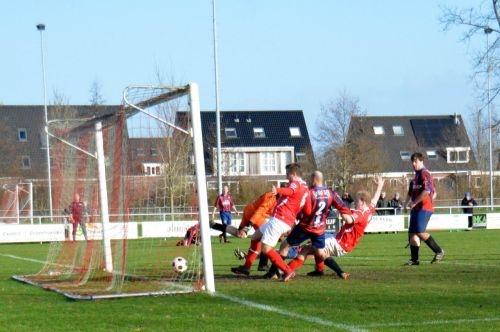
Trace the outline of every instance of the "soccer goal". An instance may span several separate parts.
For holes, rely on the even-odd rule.
[[[12,277],[15,279],[61,293],[72,299],[94,299],[184,293],[205,290],[211,293],[215,291],[209,229],[207,194],[199,103],[198,85],[192,84],[178,87],[156,86],[129,86],[124,90],[122,107],[117,108],[101,106],[95,108],[91,117],[86,117],[71,109],[61,110],[48,126],[51,148],[52,197],[55,217],[52,222],[71,229],[66,229],[66,240],[51,243],[45,266],[37,274]],[[201,229],[201,239],[187,245],[182,239],[187,229],[198,223]],[[76,219],[68,209],[77,193],[85,208],[82,216]],[[71,225],[62,223],[62,219],[71,220]]]

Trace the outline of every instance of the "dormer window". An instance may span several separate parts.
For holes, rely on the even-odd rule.
[[[435,150],[430,150],[426,151],[428,159],[431,160],[436,160],[438,158],[437,154]]]
[[[384,127],[382,126],[373,126],[374,134],[377,135],[383,135],[385,134]]]
[[[454,148],[447,148],[447,163],[468,163],[469,161],[469,152],[470,148],[462,147],[458,147]]]
[[[301,132],[299,127],[289,127],[289,129],[291,137],[301,137]]]
[[[136,151],[136,155],[139,156],[145,156],[144,148],[137,148]]]
[[[397,136],[404,136],[404,130],[402,126],[398,125],[392,127],[394,135]]]
[[[409,160],[411,156],[411,153],[408,151],[400,151],[400,155],[402,160]]]
[[[225,134],[226,138],[237,138],[237,133],[235,128],[225,128]]]
[[[254,138],[264,138],[266,137],[265,133],[264,128],[260,127],[255,127],[253,128]]]

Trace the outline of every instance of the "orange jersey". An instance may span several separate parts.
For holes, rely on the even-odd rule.
[[[247,226],[251,224],[256,230],[263,225],[268,217],[272,214],[276,205],[276,196],[271,192],[266,192],[254,201],[246,205],[244,209],[243,214],[242,220],[239,227],[240,230]]]

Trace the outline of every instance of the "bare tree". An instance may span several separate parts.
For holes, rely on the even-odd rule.
[[[105,103],[105,99],[103,98],[102,91],[102,86],[100,82],[96,79],[92,82],[90,89],[89,88],[90,97],[89,101],[91,105],[101,105]]]
[[[363,117],[365,114],[361,109],[359,105],[359,99],[350,95],[347,91],[342,91],[335,100],[331,101],[322,107],[320,117],[317,123],[317,130],[318,134],[315,138],[319,145],[319,166],[329,179],[333,179],[342,190],[346,190],[354,175],[359,174],[371,174],[382,170],[383,166],[381,162],[384,158],[381,158],[382,148],[378,143],[371,140],[364,134]],[[352,120],[357,116],[356,126]]]
[[[484,34],[487,33],[489,37],[488,47],[478,51],[473,56],[474,69],[472,76],[477,86],[480,93],[480,98],[484,108],[493,101],[494,101],[500,92],[500,56],[497,49],[500,45],[500,21],[498,0],[490,0],[486,1],[480,1],[476,6],[467,8],[447,7],[443,7],[440,21],[445,31],[455,27],[459,27],[464,29],[461,41],[467,43],[478,37],[484,38]],[[485,78],[489,70],[491,74],[491,83],[489,100],[487,90],[484,86]],[[500,121],[496,114],[494,117],[496,126]]]

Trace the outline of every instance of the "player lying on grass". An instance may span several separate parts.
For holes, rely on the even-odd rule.
[[[198,223],[194,225],[187,229],[185,236],[182,240],[179,240],[176,244],[176,246],[184,246],[197,245],[199,244],[200,236],[200,224],[198,221]]]
[[[344,279],[348,279],[350,275],[342,270],[333,257],[340,257],[352,251],[357,245],[363,236],[366,228],[372,217],[375,212],[375,207],[382,190],[384,184],[384,180],[378,176],[375,180],[377,187],[376,191],[370,200],[370,194],[366,191],[360,191],[356,194],[355,207],[350,214],[341,214],[344,224],[335,236],[328,237],[325,241],[325,248],[319,251],[326,265],[336,272],[338,276]],[[299,255],[289,263],[289,269],[294,271],[302,266],[307,256],[315,254],[316,250],[312,245],[305,245],[302,249]],[[308,274],[317,276],[325,274],[323,270],[316,270]]]
[[[266,223],[267,219],[272,213],[276,205],[276,194],[272,192],[266,192],[254,201],[246,205],[243,212],[243,216],[238,229],[233,226],[215,223],[211,223],[211,227],[222,232],[226,231],[227,233],[240,238],[246,238],[248,233],[252,227],[256,231]],[[248,271],[259,254],[261,247],[260,240],[255,240],[252,236],[251,244],[245,259],[246,259],[245,266]],[[258,269],[260,271],[267,270],[267,257],[263,254],[260,258]]]
[[[275,265],[285,273],[284,280],[288,280],[294,276],[294,272],[289,268],[280,255],[274,248],[282,236],[290,231],[295,226],[295,222],[297,215],[302,209],[303,205],[308,194],[308,190],[305,183],[301,178],[300,164],[293,163],[286,166],[287,178],[289,181],[288,186],[284,188],[277,188],[273,186],[273,193],[280,195],[270,220],[255,232],[252,238],[251,249],[247,258],[251,261],[256,259],[259,245],[262,246],[261,252],[268,257],[274,265]],[[250,270],[248,264],[230,269],[234,274],[250,275]]]
[[[316,264],[316,270],[321,272],[324,268],[321,252],[325,247],[325,240],[326,222],[329,214],[332,207],[336,208],[342,214],[351,214],[351,210],[344,204],[340,196],[334,191],[323,185],[323,174],[319,171],[314,171],[311,176],[311,186],[302,211],[299,215],[299,223],[282,243],[280,247],[280,254],[282,258],[288,257],[288,251],[291,246],[297,246],[307,240],[311,240],[311,247],[313,248]],[[272,278],[277,271],[272,268],[267,276]]]

